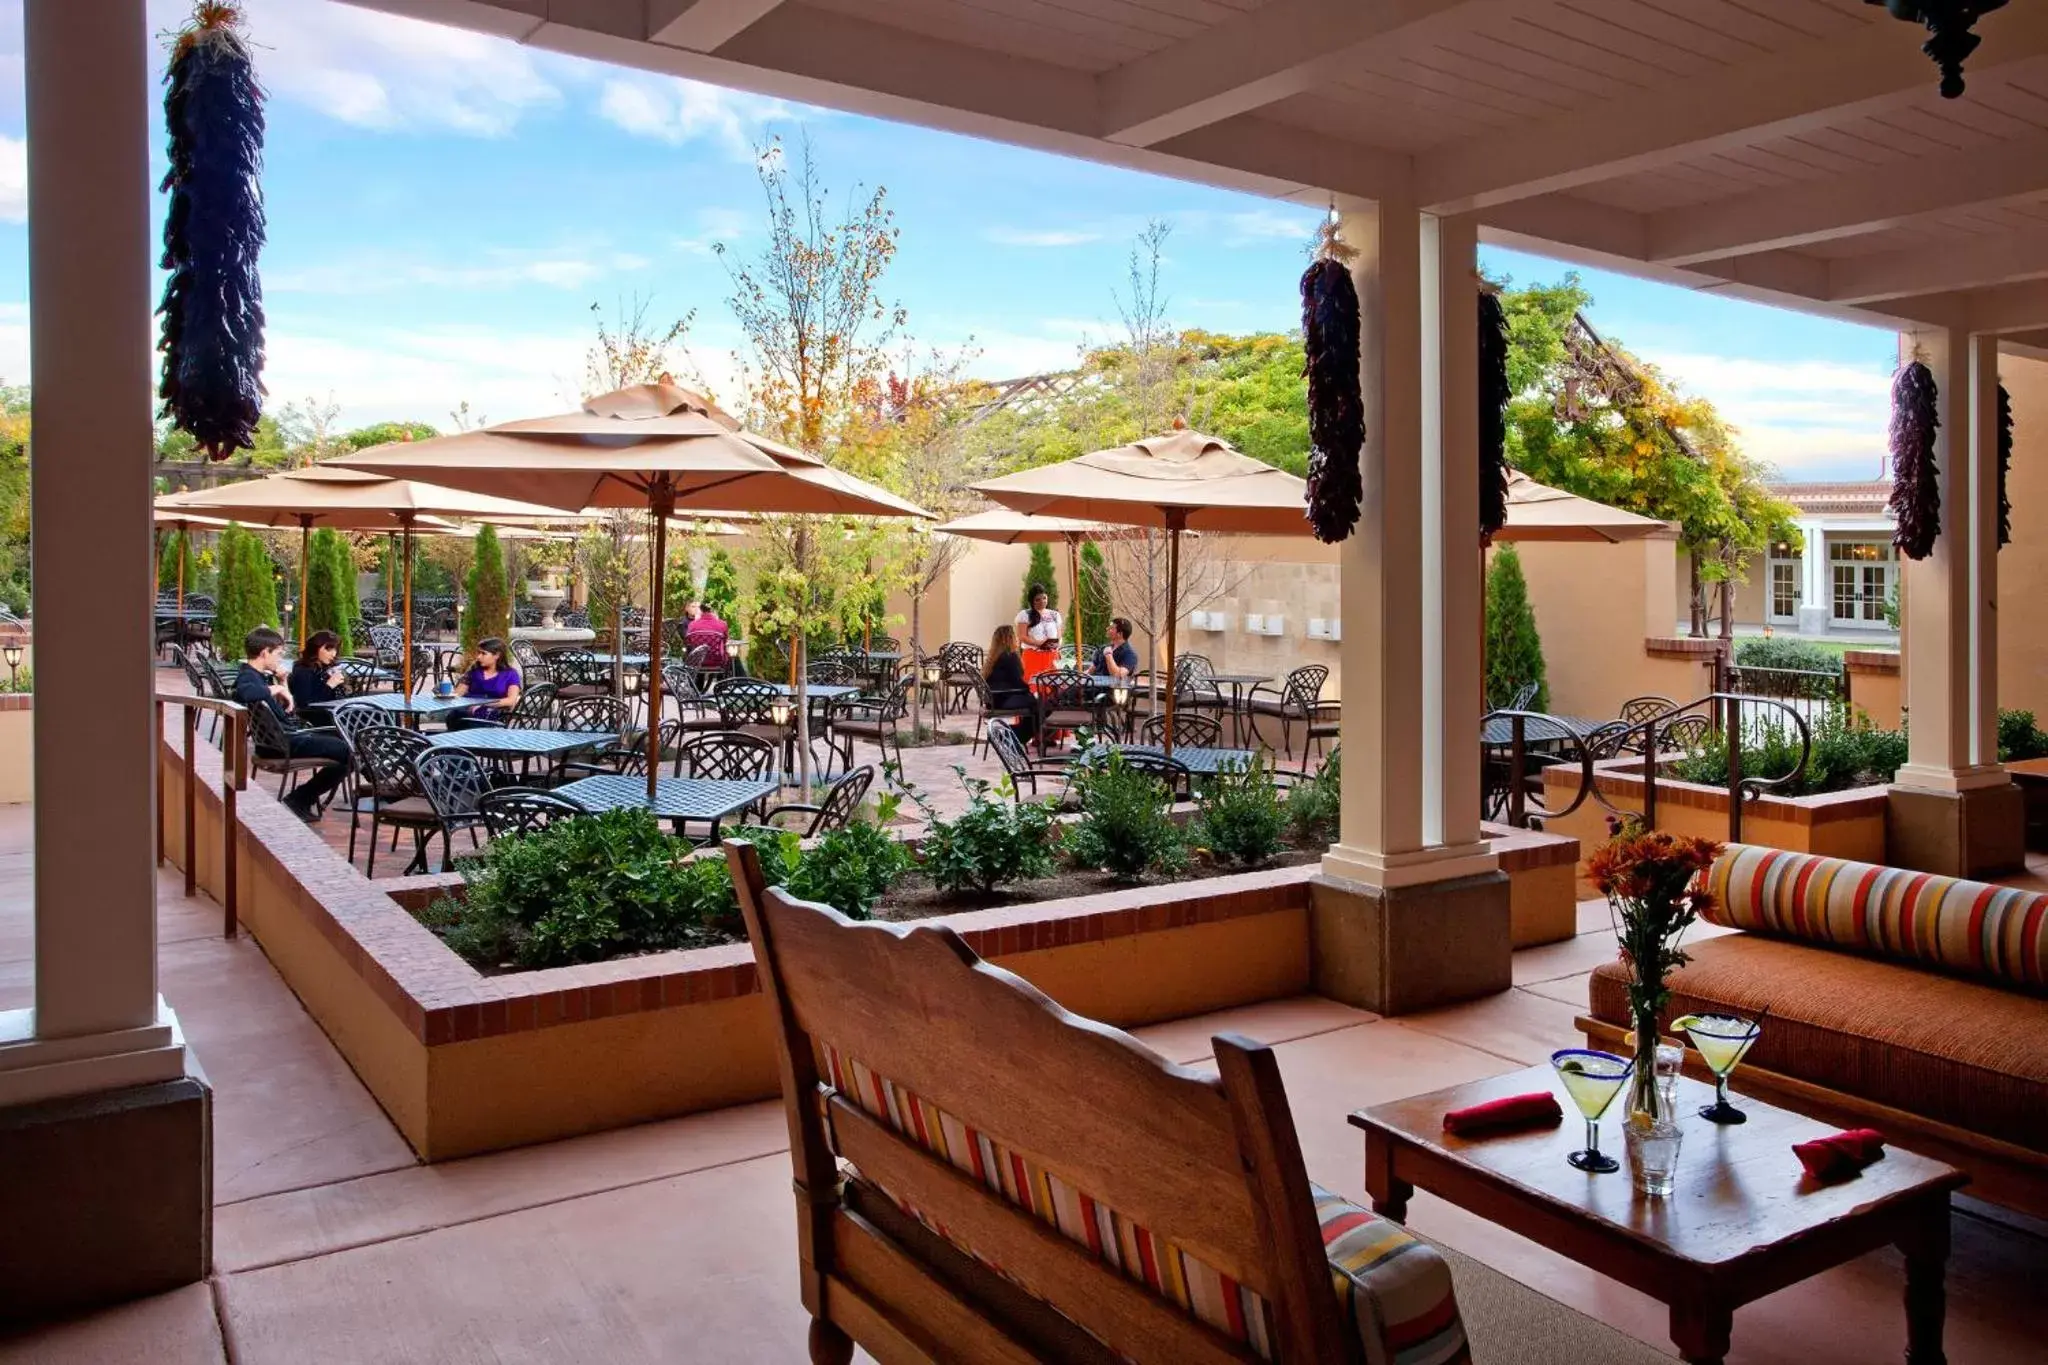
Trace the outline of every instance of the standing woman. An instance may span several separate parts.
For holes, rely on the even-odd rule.
[[[516,706],[521,693],[521,674],[507,659],[505,641],[496,637],[487,637],[478,641],[471,668],[455,686],[455,695],[479,700],[468,711],[451,715],[448,722],[450,729],[474,728],[481,726],[505,724],[509,712]]]
[[[1027,744],[1036,736],[1037,720],[1032,694],[1026,682],[1024,663],[1016,647],[1016,632],[1012,626],[1005,625],[995,628],[988,650],[985,674],[991,706],[1006,708],[1031,708],[1030,713],[1019,716],[1014,727],[1020,740]]]
[[[1029,606],[1018,614],[1013,627],[1023,655],[1022,664],[1027,681],[1041,673],[1058,667],[1058,648],[1062,627],[1060,614],[1048,605],[1049,596],[1044,584],[1033,583],[1029,590]]]

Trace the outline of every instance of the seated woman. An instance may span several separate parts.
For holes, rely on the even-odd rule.
[[[339,687],[343,676],[338,665],[339,637],[334,631],[320,630],[310,634],[290,671],[287,684],[297,713],[321,724],[327,723],[328,708],[341,697]]]
[[[1017,649],[1015,627],[1003,624],[995,629],[989,646],[985,667],[985,677],[992,706],[1000,707],[1032,708],[1029,713],[1016,718],[1014,727],[1019,739],[1028,743],[1035,737],[1037,729],[1035,699],[1026,682],[1022,657]]]
[[[450,730],[504,724],[511,710],[517,705],[521,692],[521,674],[510,664],[504,639],[487,637],[478,641],[470,670],[455,684],[454,695],[478,700],[478,704],[463,712],[451,714],[448,723]]]

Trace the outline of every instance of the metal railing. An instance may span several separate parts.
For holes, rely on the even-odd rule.
[[[182,708],[184,892],[189,897],[197,894],[196,799],[197,787],[195,753],[200,712],[208,712],[219,718],[218,736],[222,755],[222,899],[224,914],[224,936],[231,939],[238,934],[237,795],[247,788],[249,773],[248,716],[246,708],[232,701],[180,693],[155,692],[155,737],[159,752],[156,772],[157,822],[156,862],[161,867],[166,857],[164,808],[167,784],[160,751],[165,735],[165,712],[168,705]]]
[[[1611,721],[1585,733],[1541,713],[1509,711],[1491,713],[1481,722],[1507,721],[1510,726],[1503,807],[1508,824],[1523,828],[1531,817],[1554,819],[1576,811],[1590,796],[1616,815],[1638,814],[1646,828],[1656,828],[1659,770],[1672,734],[1689,717],[1701,717],[1691,727],[1722,738],[1728,752],[1729,842],[1741,841],[1745,804],[1796,780],[1805,772],[1811,757],[1811,733],[1805,717],[1794,705],[1773,697],[1718,691],[1635,722]],[[1757,726],[1754,720],[1745,720],[1744,707],[1773,708],[1789,716],[1800,740],[1799,760],[1790,771],[1773,777],[1743,775],[1743,739]],[[1531,740],[1560,746],[1558,762],[1573,763],[1580,769],[1580,790],[1569,805],[1557,811],[1528,805],[1528,745]],[[1630,813],[1611,804],[1597,787],[1595,762],[1632,753],[1642,756],[1642,811]]]

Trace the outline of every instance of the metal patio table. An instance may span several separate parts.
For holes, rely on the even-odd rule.
[[[461,697],[440,697],[415,694],[409,696],[399,693],[376,693],[341,699],[332,705],[363,705],[400,716],[410,716],[415,725],[421,719],[433,719],[467,709],[478,704],[475,700]]]
[[[570,756],[578,752],[619,742],[619,735],[609,732],[575,731],[545,728],[511,728],[497,725],[449,730],[435,734],[428,740],[434,747],[460,749],[487,761],[497,761],[509,767],[514,760],[520,761],[522,781],[530,772],[533,759],[546,759],[557,768]]]
[[[1171,758],[1187,767],[1194,777],[1214,777],[1231,766],[1247,768],[1256,760],[1257,751],[1243,748],[1211,748],[1176,746]],[[1104,747],[1108,751],[1164,757],[1163,746],[1146,744],[1138,745],[1118,744]]]
[[[555,789],[556,793],[594,812],[626,808],[646,809],[658,818],[679,824],[684,821],[707,821],[715,837],[720,821],[779,793],[779,779],[737,780],[663,777],[657,778],[655,800],[649,804],[644,778],[612,775],[597,775],[576,780]]]

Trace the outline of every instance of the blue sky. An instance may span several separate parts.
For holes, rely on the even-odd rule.
[[[1222,331],[1288,328],[1299,320],[1296,286],[1315,213],[1299,207],[964,138],[599,65],[319,0],[250,0],[260,73],[271,93],[265,184],[271,235],[264,259],[271,404],[332,401],[346,425],[399,416],[443,423],[458,401],[496,420],[558,409],[578,387],[592,304],[644,298],[663,320],[695,310],[690,357],[714,387],[732,374],[726,274],[710,243],[757,249],[762,212],[752,148],[771,135],[810,134],[824,181],[841,198],[860,184],[887,186],[903,237],[888,283],[920,345],[975,349],[974,372],[994,379],[1069,365],[1084,342],[1117,332],[1115,301],[1133,236],[1154,216],[1173,223],[1163,274],[1173,323]],[[1661,365],[1688,390],[1708,396],[1787,477],[1873,477],[1879,463],[1893,342],[1887,334],[1590,271],[1594,325]],[[26,378],[25,190],[19,0],[0,0],[0,378]],[[1489,249],[1485,265],[1522,281],[1556,279],[1564,265]],[[150,0],[152,23],[169,30],[190,10],[182,0]]]

